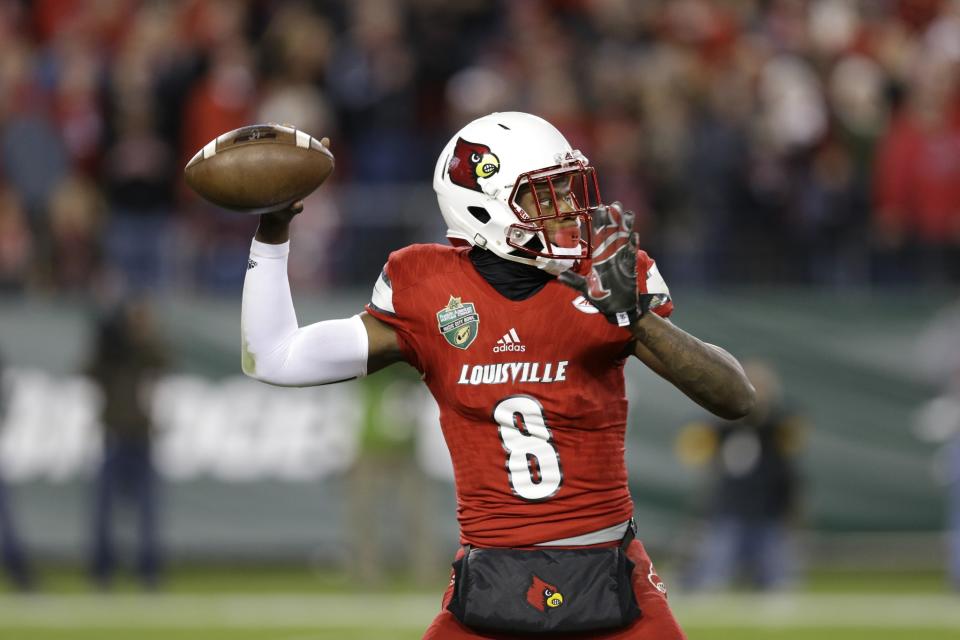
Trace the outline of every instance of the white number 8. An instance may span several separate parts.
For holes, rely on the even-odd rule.
[[[496,405],[493,416],[499,427],[499,433],[505,449],[508,453],[507,468],[510,483],[514,493],[524,499],[534,501],[547,499],[556,493],[562,482],[562,475],[558,453],[552,442],[551,434],[547,426],[541,404],[531,396],[519,395],[506,398]]]

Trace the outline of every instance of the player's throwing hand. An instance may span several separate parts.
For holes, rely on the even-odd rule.
[[[608,205],[600,206],[593,211],[594,240],[590,273],[585,276],[573,271],[565,271],[558,276],[561,282],[579,291],[613,323],[619,326],[629,326],[642,316],[646,309],[649,296],[637,296],[637,258],[638,236],[633,230],[635,215],[632,211],[624,210],[619,201]]]

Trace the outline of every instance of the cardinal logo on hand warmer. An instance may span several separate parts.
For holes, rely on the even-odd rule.
[[[531,584],[527,592],[527,601],[534,607],[542,612],[561,606],[564,600],[562,594],[558,592],[557,587],[544,581],[537,576],[533,574]]]

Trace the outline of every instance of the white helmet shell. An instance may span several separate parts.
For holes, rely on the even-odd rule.
[[[585,159],[552,124],[539,117],[521,112],[504,112],[487,115],[470,122],[453,136],[440,155],[434,172],[434,186],[442,215],[448,227],[447,236],[454,244],[466,243],[484,248],[505,259],[543,267],[546,260],[555,257],[544,233],[541,219],[532,221],[513,200],[520,182],[534,181],[539,172],[551,177],[589,174],[596,186],[595,174]],[[585,253],[582,249],[580,258],[589,255],[589,207],[599,205],[599,193],[585,197],[585,208],[576,210],[573,215],[586,216],[588,233]],[[540,251],[522,248],[535,236],[540,236]]]

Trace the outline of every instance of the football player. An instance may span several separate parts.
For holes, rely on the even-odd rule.
[[[352,317],[298,326],[286,273],[290,220],[303,206],[262,216],[250,253],[242,306],[243,370],[247,375],[271,384],[301,386],[333,383],[368,375],[401,360],[416,368],[439,405],[441,426],[454,466],[462,551],[511,549],[569,551],[572,570],[576,550],[622,547],[632,564],[629,580],[639,615],[627,615],[617,629],[601,622],[590,638],[684,638],[666,603],[666,591],[640,541],[632,539],[632,506],[624,457],[627,408],[623,367],[628,356],[636,357],[699,404],[722,418],[738,418],[750,412],[755,394],[739,363],[728,353],[687,333],[667,320],[673,308],[670,293],[653,260],[637,246],[632,214],[617,203],[602,203],[595,169],[551,124],[533,114],[493,113],[465,125],[442,150],[435,169],[434,186],[452,245],[416,244],[390,254],[364,311]],[[455,597],[453,580],[441,611],[423,637],[433,639],[508,637],[474,625],[447,607]],[[584,632],[574,616],[578,588],[544,576],[533,577],[560,593],[516,615],[572,616],[570,625],[546,628]],[[496,585],[487,592],[468,594],[474,607],[501,596]]]

